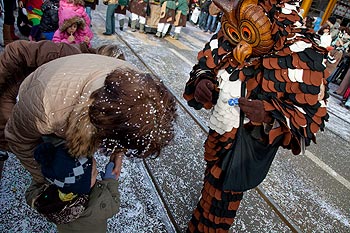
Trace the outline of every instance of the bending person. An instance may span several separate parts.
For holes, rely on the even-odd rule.
[[[34,42],[23,40],[16,41],[6,46],[4,51],[0,56],[0,150],[8,150],[7,142],[4,137],[4,129],[8,119],[16,102],[16,98],[18,94],[19,87],[23,80],[31,73],[40,66],[50,61],[61,57],[83,53],[97,53],[103,55],[124,59],[124,55],[116,45],[103,45],[97,48],[96,50],[88,47],[85,43],[78,45],[71,45],[64,43],[55,43],[51,41],[46,41]]]
[[[143,73],[125,61],[95,54],[78,54],[57,59],[41,66],[28,76],[21,84],[18,96],[18,101],[14,107],[5,129],[5,137],[8,142],[10,150],[15,154],[37,183],[45,183],[38,164],[33,158],[33,151],[42,141],[42,135],[52,135],[65,139],[69,153],[75,157],[92,157],[97,150],[102,147],[112,152],[112,157],[115,164],[114,172],[119,175],[121,167],[121,154],[130,148],[134,151],[133,156],[146,158],[151,155],[158,155],[160,151],[173,137],[173,121],[175,117],[175,100],[162,83],[156,81],[149,75]]]

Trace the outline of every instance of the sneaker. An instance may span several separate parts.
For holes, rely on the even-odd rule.
[[[111,33],[103,32],[103,35],[109,36],[112,35]]]

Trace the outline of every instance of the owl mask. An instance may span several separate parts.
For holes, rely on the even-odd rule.
[[[214,2],[224,13],[222,20],[222,29],[226,38],[234,45],[233,54],[234,58],[241,64],[250,56],[259,56],[268,53],[272,48],[274,44],[271,33],[271,24],[270,20],[265,13],[263,8],[258,5],[258,0],[214,0]]]

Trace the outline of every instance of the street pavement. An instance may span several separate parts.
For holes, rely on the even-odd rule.
[[[332,84],[329,91],[330,95],[328,106],[330,114],[330,119],[324,132],[317,134],[317,144],[310,145],[305,155],[295,156],[285,150],[279,150],[267,178],[259,187],[265,191],[302,232],[350,232],[350,226],[350,182],[349,160],[350,128],[349,110],[340,106],[340,97],[333,93],[338,85]],[[198,198],[202,183],[202,178],[205,164],[202,160],[203,144],[206,135],[186,113],[180,106],[176,126],[176,136],[174,142],[165,149],[160,157],[154,160],[147,160],[147,165],[151,171],[154,181],[148,174],[142,162],[134,160],[124,160],[120,188],[122,201],[121,212],[108,221],[108,232],[175,232],[177,227],[183,232]],[[195,63],[197,54],[211,35],[201,31],[190,23],[184,28],[179,40],[174,40],[169,37],[162,39],[155,38],[153,34],[132,33],[129,29],[120,32],[117,24],[117,35],[104,36],[104,18],[107,6],[99,5],[97,10],[93,12],[92,29],[95,35],[92,43],[94,47],[108,43],[118,44],[124,52],[127,60],[142,70],[151,69],[173,92],[180,100],[190,70]],[[0,190],[0,232],[55,232],[54,226],[47,222],[24,203],[23,194],[30,181],[30,176],[20,165],[13,154],[5,164]],[[292,232],[272,209],[263,201],[256,190],[249,190],[245,195],[232,230],[238,232]],[[208,111],[198,111],[196,116],[207,123]],[[104,156],[96,155],[101,170],[107,160]],[[170,208],[170,218],[164,207],[164,203]],[[162,201],[154,186],[159,188],[163,198]],[[177,226],[173,225],[170,220],[173,216]]]

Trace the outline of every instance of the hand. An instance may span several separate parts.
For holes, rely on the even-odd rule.
[[[24,6],[24,5],[22,1],[18,1],[18,6],[19,8],[23,8]]]
[[[100,174],[103,180],[108,179],[116,179],[117,181],[117,175],[112,172],[114,167],[114,163],[113,162],[109,162],[105,167],[105,172],[102,172],[101,170]]]
[[[88,45],[90,41],[89,37],[85,36],[84,37],[84,43],[85,41]]]
[[[199,82],[196,87],[194,95],[196,101],[203,104],[212,101],[212,92],[214,89],[214,85],[210,80],[204,79],[200,81]]]
[[[269,113],[265,111],[263,103],[261,100],[254,100],[246,99],[245,97],[241,97],[238,101],[239,101],[239,106],[242,111],[246,114],[247,118],[254,122],[262,123],[263,122],[267,123],[271,123],[273,119],[273,118],[269,116]]]
[[[68,38],[68,41],[71,43],[75,41],[75,37],[71,34]]]
[[[118,179],[120,175],[121,171],[123,155],[124,155],[124,152],[114,152],[114,153],[110,155],[110,160],[112,163],[113,161],[115,165],[113,170],[112,173],[116,175],[116,179]]]

